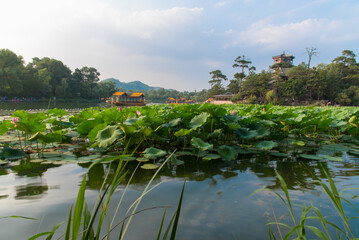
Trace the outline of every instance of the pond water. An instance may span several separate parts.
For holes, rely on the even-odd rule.
[[[241,154],[236,161],[220,161],[199,162],[194,158],[172,170],[166,166],[156,178],[154,184],[161,183],[156,189],[147,194],[139,206],[139,210],[153,207],[172,206],[167,213],[167,223],[177,205],[184,180],[187,180],[177,235],[177,239],[269,239],[267,223],[276,220],[290,224],[290,217],[285,207],[273,193],[263,191],[250,196],[256,189],[269,188],[281,193],[280,184],[275,174],[276,170],[282,175],[288,186],[293,203],[318,206],[328,219],[339,223],[338,218],[326,195],[314,180],[321,179],[326,182],[323,168],[330,173],[337,185],[338,189],[358,187],[359,177],[359,159],[345,152],[340,154],[343,162],[333,162],[321,160],[314,161],[295,158],[275,158],[264,152],[258,154]],[[0,172],[0,216],[11,216],[15,215],[35,218],[38,220],[31,220],[15,218],[0,219],[1,239],[25,239],[40,232],[50,231],[54,225],[67,219],[71,204],[75,202],[79,186],[90,163],[79,163],[53,164],[49,162],[42,163],[28,159],[24,159],[2,166]],[[125,239],[155,239],[163,214],[163,208],[157,208],[139,213],[135,216],[127,233]],[[126,193],[125,199],[118,215],[118,221],[122,219],[127,209],[142,192],[154,172],[150,170],[138,169]],[[113,164],[98,164],[88,173],[86,196],[89,205],[93,205],[98,195],[101,182],[107,169],[114,169]],[[112,201],[111,210],[113,214],[126,184],[125,183],[119,187]],[[134,160],[127,166],[131,173],[137,164]],[[353,219],[355,234],[359,234],[358,224]],[[355,216],[354,212],[346,206],[348,216]],[[300,217],[301,207],[295,207],[296,215]],[[353,198],[352,203],[358,206],[358,200]],[[58,232],[63,233],[65,225]],[[276,232],[276,226],[271,227]],[[287,231],[282,228],[282,234]],[[114,234],[113,239],[117,239]]]

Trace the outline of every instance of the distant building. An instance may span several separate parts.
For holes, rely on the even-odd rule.
[[[295,57],[293,55],[285,54],[285,51],[283,51],[283,54],[276,56],[272,57],[274,61],[274,64],[279,63],[288,63],[293,64],[293,60]]]
[[[232,103],[231,99],[233,96],[233,94],[228,92],[227,93],[219,95],[214,95],[213,98],[211,98],[206,101],[207,103],[220,104],[233,104],[233,101]]]
[[[116,105],[123,106],[141,106],[145,105],[145,97],[143,93],[134,93],[131,95],[130,95],[125,92],[118,92],[114,93],[111,99],[111,103]]]

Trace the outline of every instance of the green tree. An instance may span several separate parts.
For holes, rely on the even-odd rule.
[[[234,75],[234,79],[238,84],[240,86],[243,80],[246,76],[245,71],[246,68],[249,73],[252,73],[257,69],[253,66],[249,66],[253,63],[243,55],[244,56],[238,56],[234,61],[235,63],[231,66],[234,68],[240,68],[241,70],[241,72]],[[234,81],[233,83],[235,83]]]
[[[211,76],[211,80],[209,82],[210,86],[211,84],[211,88],[208,92],[208,97],[212,97],[215,95],[216,95],[220,94],[224,92],[224,87],[223,89],[222,81],[226,81],[227,79],[226,75],[224,75],[220,70],[216,70],[211,72],[210,71]]]
[[[4,95],[13,96],[17,95],[21,93],[23,89],[23,82],[24,64],[22,56],[18,56],[13,52],[8,49],[0,49],[0,81],[1,85],[0,90],[0,95]]]
[[[58,97],[64,97],[63,95],[59,95],[57,96],[55,93],[59,85],[59,89],[63,88],[65,85],[64,86],[64,81],[68,81],[71,77],[71,70],[65,65],[60,61],[55,59],[51,59],[47,57],[45,57],[41,59],[35,57],[33,60],[32,64],[33,66],[36,70],[47,69],[51,76],[50,83],[52,91],[52,94]],[[61,90],[59,90],[56,92],[64,92]]]
[[[271,72],[265,71],[264,70],[260,73],[256,74],[252,74],[246,77],[241,86],[239,91],[242,98],[243,97],[250,98],[260,102],[264,102],[265,100],[266,93],[270,90],[270,86],[269,84],[271,80],[271,76],[272,76]]]

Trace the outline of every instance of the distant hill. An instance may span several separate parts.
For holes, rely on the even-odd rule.
[[[126,91],[130,90],[137,91],[141,91],[156,90],[160,88],[158,87],[153,87],[143,83],[140,81],[124,82],[119,81],[118,79],[113,78],[109,78],[104,80],[101,82],[106,82],[111,81],[115,82],[116,87],[122,89],[123,89]]]

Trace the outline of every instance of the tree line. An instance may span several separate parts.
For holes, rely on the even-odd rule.
[[[81,68],[76,68],[73,72],[63,63],[59,60],[53,59],[46,57],[40,59],[36,57],[32,59],[32,61],[25,65],[22,57],[7,49],[0,49],[0,95],[9,99],[15,96],[19,98],[23,97],[46,98],[53,97],[66,98],[98,99],[101,97],[109,96],[116,91],[114,82],[99,82],[100,73],[93,67],[89,67],[85,66]]]
[[[233,65],[234,68],[239,68],[241,71],[235,74],[229,84],[225,88],[223,83],[229,79],[220,70],[210,71],[211,79],[209,83],[211,87],[208,92],[208,97],[227,92],[234,94],[233,100],[251,103],[270,103],[288,105],[295,103],[310,104],[319,101],[323,101],[329,104],[352,105],[359,105],[359,65],[356,60],[356,56],[354,52],[350,50],[346,50],[342,51],[342,55],[335,58],[328,64],[322,63],[312,67],[310,65],[312,59],[317,53],[315,48],[307,49],[308,59],[307,63],[303,62],[294,67],[291,63],[278,63],[273,65],[266,71],[264,70],[259,73],[255,73],[255,67],[251,66],[253,63],[244,56],[238,57]]]

